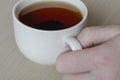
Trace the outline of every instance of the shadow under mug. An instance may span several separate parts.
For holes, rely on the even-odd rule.
[[[78,8],[81,12],[83,16],[83,18],[81,22],[72,27],[65,29],[61,30],[49,31],[43,30],[39,30],[29,27],[25,25],[19,21],[18,16],[21,10],[27,6],[31,4],[43,1],[48,1],[46,0],[19,0],[14,6],[12,12],[13,17],[14,29],[15,39],[18,46],[18,47],[23,54],[25,56],[29,59],[37,63],[42,64],[46,64],[48,65],[55,64],[57,57],[62,53],[68,50],[70,50],[70,47],[73,50],[77,50],[82,49],[82,48],[79,41],[75,38],[86,25],[88,13],[87,7],[85,5],[81,0],[47,0],[50,1],[60,1],[71,4],[72,5]]]

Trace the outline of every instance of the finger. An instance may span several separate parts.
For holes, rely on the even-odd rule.
[[[109,55],[106,53],[110,53],[111,51],[109,50],[110,44],[109,46],[107,42],[106,44],[102,44],[98,46],[94,47],[81,50],[72,52],[64,53],[58,57],[56,65],[57,70],[62,73],[80,73],[92,71],[96,70],[98,67],[101,67],[101,65],[107,65],[108,63],[108,62],[112,61],[109,59]],[[110,56],[111,58],[111,55]]]
[[[62,73],[80,73],[87,72],[93,69],[94,68],[93,65],[93,59],[92,59],[94,55],[88,54],[86,53],[91,51],[89,50],[84,50],[82,51],[78,51],[72,52],[64,53],[58,57],[56,65],[58,71]]]
[[[94,80],[92,75],[90,74],[67,74],[69,75],[64,75],[63,78],[63,80]]]
[[[120,34],[120,26],[116,25],[113,25],[109,26],[103,26],[105,27],[100,26],[88,27],[83,30],[78,37],[78,38],[81,43],[81,44],[83,47],[84,48],[90,47],[94,45],[100,44],[108,40],[113,38],[115,36],[119,34]]]

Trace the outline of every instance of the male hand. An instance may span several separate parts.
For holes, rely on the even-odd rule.
[[[78,37],[78,39],[83,47],[84,49],[76,51],[69,51],[64,53],[58,57],[56,65],[57,70],[64,75],[63,78],[65,80],[120,80],[120,26],[116,25],[112,25],[110,26],[103,26],[105,27],[100,26],[90,27],[86,28],[82,31]]]

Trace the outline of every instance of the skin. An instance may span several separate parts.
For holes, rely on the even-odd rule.
[[[86,28],[79,34],[78,39],[80,42],[83,48],[82,50],[74,51],[68,51],[64,53],[59,56],[56,63],[56,67],[57,71],[63,74],[63,80],[120,80],[120,26],[118,25],[109,25],[107,26],[98,26],[88,27]]]

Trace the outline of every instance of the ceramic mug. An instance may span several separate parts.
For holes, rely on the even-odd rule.
[[[46,0],[20,0],[14,5],[12,13],[13,17],[14,31],[16,43],[17,43],[18,47],[23,54],[25,56],[29,59],[35,62],[42,64],[55,64],[57,57],[62,53],[66,51],[71,49],[72,50],[77,50],[82,49],[82,48],[79,41],[76,38],[77,36],[84,27],[86,25],[88,13],[87,7],[85,5],[81,0],[47,0],[50,1],[60,1],[71,4],[72,5],[78,8],[81,12],[83,16],[83,20],[74,26],[66,29],[60,30],[49,31],[47,30],[40,30],[29,27],[28,26],[23,24],[23,23],[19,21],[18,16],[21,10],[27,6],[34,3],[45,1],[48,1]]]

